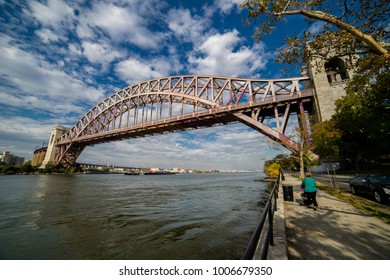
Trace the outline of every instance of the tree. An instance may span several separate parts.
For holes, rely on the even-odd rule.
[[[55,165],[51,163],[48,163],[43,170],[40,170],[41,172],[50,174],[53,173],[65,173],[65,168],[63,166],[59,165]]]
[[[302,15],[309,24],[318,21],[323,23],[322,27],[314,32],[309,29],[305,31],[301,35],[287,36],[285,40],[285,46],[279,49],[279,54],[276,61],[289,64],[302,63],[314,56],[326,57],[331,52],[335,51],[341,56],[355,54],[369,54],[374,57],[380,57],[389,63],[389,45],[386,41],[388,34],[389,2],[385,0],[344,0],[340,1],[328,0],[308,0],[304,1],[292,0],[247,0],[240,6],[248,8],[248,24],[252,21],[257,24],[262,15],[265,20],[256,28],[254,38],[261,40],[266,35],[272,33],[278,23],[285,21],[287,17],[295,15]]]
[[[274,162],[265,168],[265,174],[269,176],[270,177],[275,178],[279,175],[280,169],[280,164],[276,162]]]
[[[276,156],[273,159],[265,161],[264,166],[264,173],[268,176],[273,177],[277,177],[280,169],[289,171],[293,170],[297,170],[300,166],[299,157],[292,155],[280,154]]]
[[[19,170],[17,167],[12,164],[5,164],[7,165],[2,165],[2,168],[1,173],[8,175],[16,174]]]
[[[315,152],[322,158],[335,158],[339,156],[340,148],[340,141],[342,136],[342,132],[336,125],[336,121],[332,119],[333,120],[327,120],[320,123],[315,123],[312,127],[311,141],[314,147]]]
[[[311,166],[313,162],[316,162],[318,158],[318,154],[313,157],[312,149],[309,137],[309,134],[306,127],[307,125],[306,121],[301,120],[299,125],[296,126],[294,130],[294,134],[290,137],[295,138],[295,142],[299,145],[299,151],[295,154],[290,157],[296,158],[299,162],[300,177],[304,179],[305,166]]]
[[[278,162],[280,164],[280,168],[284,170],[291,170],[299,167],[299,163],[298,159],[294,156],[283,154],[278,154],[273,160],[274,162]]]
[[[315,146],[315,150],[322,158],[338,156],[354,164],[353,167],[360,171],[360,167],[364,164],[366,170],[371,166],[377,166],[383,158],[390,158],[390,147],[388,144],[390,136],[390,90],[387,88],[390,83],[390,69],[387,67],[376,68],[376,72],[372,69],[365,75],[357,75],[347,88],[346,95],[336,102],[336,111],[331,120],[313,125],[312,130],[312,142]]]
[[[30,173],[34,171],[34,169],[31,164],[31,162],[27,162],[27,163],[22,164],[24,165],[19,166],[19,169],[21,173]]]
[[[352,80],[348,84],[347,95],[337,102],[336,114],[331,121],[312,126],[312,140],[315,145],[315,151],[324,157],[341,155],[355,162],[362,160],[375,161],[383,155],[389,155],[389,145],[387,144],[389,137],[389,104],[390,100],[388,86],[389,82],[390,52],[388,20],[389,16],[389,2],[384,0],[307,0],[303,1],[293,0],[245,0],[241,6],[248,9],[248,22],[257,24],[262,19],[255,31],[254,38],[259,40],[274,31],[277,24],[284,21],[289,17],[302,15],[308,23],[323,23],[315,32],[309,29],[298,35],[290,34],[285,38],[285,45],[279,49],[276,62],[292,64],[299,66],[315,57],[328,58],[336,53],[338,56],[357,55],[356,64],[349,64],[356,70]]]
[[[336,102],[336,112],[332,119],[334,120],[338,129],[342,131],[342,136],[340,140],[340,152],[344,157],[357,164],[363,163],[367,166],[373,164],[377,164],[383,156],[390,156],[390,150],[389,142],[390,134],[390,91],[388,87],[390,83],[390,73],[389,69],[382,68],[371,82],[367,81],[366,85],[362,87],[357,87],[357,83],[350,83],[347,89],[347,95]],[[355,166],[359,169],[359,165]]]

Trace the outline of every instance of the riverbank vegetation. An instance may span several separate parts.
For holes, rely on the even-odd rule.
[[[283,170],[293,172],[297,172],[300,168],[300,160],[298,156],[294,155],[279,154],[277,156],[270,160],[265,161],[264,166],[264,173],[268,176],[274,178],[276,178],[279,174],[280,170]],[[310,165],[310,161],[308,159],[304,159],[308,167]]]
[[[40,168],[35,166],[35,167],[31,165],[31,162],[28,162],[22,165],[16,166],[12,164],[6,164],[2,162],[0,162],[0,174],[6,175],[23,174],[47,174],[58,173],[63,174],[61,173],[71,174],[80,173],[84,171],[79,167],[78,166],[72,167],[67,170],[64,168],[60,166],[56,166],[52,164],[47,164],[45,168],[40,169]]]

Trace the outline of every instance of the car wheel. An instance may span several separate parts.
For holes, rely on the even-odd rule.
[[[381,195],[379,195],[381,194],[377,192],[379,191],[375,191],[374,193],[374,197],[377,202],[379,203],[383,203],[383,199]]]
[[[357,195],[358,193],[355,187],[354,186],[350,186],[352,194]]]

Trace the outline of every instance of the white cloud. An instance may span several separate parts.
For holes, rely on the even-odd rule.
[[[173,31],[175,36],[182,40],[186,42],[196,42],[201,39],[204,35],[205,30],[207,30],[210,25],[210,21],[206,18],[203,18],[199,16],[195,16],[191,15],[191,12],[187,9],[171,9],[168,15],[167,21],[169,29]]]
[[[36,109],[48,112],[56,113],[79,112],[84,104],[94,103],[103,97],[102,92],[98,89],[86,86],[78,77],[73,77],[58,69],[59,64],[53,65],[48,62],[42,57],[34,55],[15,46],[11,45],[11,38],[3,35],[0,39],[0,70],[3,82],[0,88],[0,92],[2,95],[1,103],[13,106],[19,106],[28,105],[30,109]],[[66,97],[67,103],[62,101]]]
[[[0,123],[2,124],[7,123],[6,127],[5,125],[0,125],[0,135],[13,134],[18,135],[18,137],[28,139],[40,139],[45,138],[50,136],[50,130],[53,125],[48,123],[41,120],[33,120],[33,119],[21,116],[17,116],[10,118],[0,115]]]
[[[36,146],[42,145],[43,142],[48,142],[51,128],[54,124],[40,120],[36,120],[21,116],[14,116],[10,118],[9,116],[4,116],[0,114],[0,146],[4,146],[4,149],[7,150],[16,155],[25,157],[27,159],[32,159],[33,153]]]
[[[120,6],[112,3],[94,2],[91,10],[84,12],[86,13],[79,17],[79,24],[77,27],[77,33],[80,38],[90,38],[95,39],[99,33],[96,27],[106,33],[110,38],[116,42],[130,42],[141,48],[148,49],[153,49],[161,47],[160,42],[161,34],[149,30],[146,25],[148,19],[137,13],[137,6]]]
[[[45,43],[47,43],[59,41],[60,37],[49,29],[39,29],[41,30],[37,30],[36,33],[42,40]]]
[[[37,19],[42,25],[47,26],[51,26],[57,28],[61,25],[62,22],[67,20],[67,18],[74,18],[74,12],[72,8],[65,3],[67,2],[60,0],[47,0],[47,6],[37,1],[30,1],[29,4],[31,11],[31,15]]]
[[[77,44],[70,43],[69,45],[68,43],[68,53],[72,54],[73,55],[80,56],[82,55],[82,51],[81,47]]]
[[[314,35],[316,35],[318,33],[324,28],[325,24],[323,21],[317,21],[310,25],[309,32]]]
[[[123,55],[118,51],[103,43],[103,44],[96,43],[92,42],[84,41],[82,44],[84,57],[85,56],[92,63],[99,63],[103,65],[104,66],[106,66],[111,62],[116,59],[123,57]]]
[[[142,60],[134,58],[130,58],[117,64],[116,69],[116,73],[125,81],[129,84],[132,84],[155,78],[163,77],[168,76],[170,72],[175,66],[171,65],[169,61],[163,58],[156,58],[149,60]]]
[[[230,14],[233,9],[237,9],[239,6],[239,5],[243,3],[243,0],[214,0],[214,7],[224,14]]]
[[[29,36],[29,42],[24,42],[24,49],[31,50],[31,53],[47,55],[49,60],[55,60],[60,56],[65,56],[61,59],[65,61],[75,60],[75,55],[80,55],[76,53],[68,51],[69,47],[65,44],[73,44],[73,35],[75,31],[77,21],[78,3],[64,1],[60,0],[36,1],[28,1],[28,5],[22,11],[22,21],[25,22],[25,25],[29,24],[29,28],[36,28],[34,32],[37,36],[44,44],[37,42],[35,36]],[[27,46],[31,43],[31,47]],[[38,26],[36,23],[38,21]]]
[[[201,73],[215,75],[238,76],[254,76],[256,72],[264,68],[268,59],[268,54],[266,53],[262,44],[258,44],[251,47],[243,46],[237,30],[235,30],[222,34],[216,34],[209,37],[189,55],[189,61],[192,65],[191,72],[196,73]]]

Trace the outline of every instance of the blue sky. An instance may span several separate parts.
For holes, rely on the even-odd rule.
[[[31,159],[34,148],[48,141],[51,127],[57,124],[72,126],[91,108],[104,98],[129,85],[154,78],[185,74],[202,74],[252,78],[296,77],[299,73],[282,74],[278,71],[284,66],[274,64],[274,49],[282,46],[284,34],[300,33],[306,26],[302,18],[298,17],[291,18],[263,41],[258,43],[252,39],[254,27],[245,25],[247,11],[239,8],[240,0],[174,0],[62,1],[58,0],[36,1],[0,1],[0,150],[8,150],[17,155]],[[269,139],[241,124],[230,125],[97,145],[85,149],[78,161],[83,162],[137,166],[151,166],[208,169],[259,169],[263,167],[263,161],[287,150],[283,148],[277,150]]]

